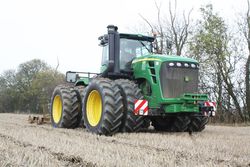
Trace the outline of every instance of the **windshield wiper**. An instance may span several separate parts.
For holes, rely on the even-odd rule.
[[[146,48],[149,53],[151,53],[150,49],[141,41],[139,39],[138,42],[140,42],[143,46],[144,47]]]

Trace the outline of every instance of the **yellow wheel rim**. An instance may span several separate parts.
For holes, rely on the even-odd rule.
[[[87,119],[90,125],[92,126],[96,126],[99,122],[101,118],[102,110],[102,100],[99,92],[95,90],[94,90],[92,91],[91,91],[89,95],[87,100],[86,111]]]
[[[62,112],[62,101],[60,96],[58,95],[57,94],[54,98],[53,102],[52,113],[53,119],[55,123],[59,123],[59,122],[61,118]]]

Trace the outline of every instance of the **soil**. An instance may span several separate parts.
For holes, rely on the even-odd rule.
[[[147,131],[135,133],[118,133],[110,137],[96,135],[89,132],[85,129],[81,128],[73,129],[60,129],[54,128],[49,124],[38,125],[28,123],[28,115],[20,114],[0,114],[0,166],[71,166],[76,167],[81,166],[94,167],[105,166],[109,167],[116,166],[148,166],[152,167],[157,166],[242,166],[250,166],[250,127],[211,126],[207,126],[203,132],[189,134],[187,133],[178,133],[156,132],[152,127]]]

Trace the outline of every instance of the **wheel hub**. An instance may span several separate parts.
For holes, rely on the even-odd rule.
[[[52,113],[53,119],[55,123],[59,123],[60,119],[61,119],[62,111],[62,101],[60,96],[58,95],[57,94],[54,98],[53,103],[52,110],[53,108]]]
[[[89,123],[91,126],[95,126],[100,122],[102,113],[102,99],[100,93],[96,90],[92,90],[89,94],[87,101],[87,107],[86,105],[87,114],[86,112],[87,116],[87,119]]]

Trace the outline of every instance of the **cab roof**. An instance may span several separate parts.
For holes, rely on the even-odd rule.
[[[132,39],[146,41],[152,42],[156,39],[154,37],[141,35],[142,34],[130,34],[120,33],[120,38]]]

